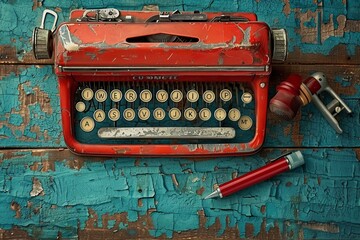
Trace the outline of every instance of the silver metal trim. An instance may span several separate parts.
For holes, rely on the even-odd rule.
[[[132,67],[128,66],[124,67],[102,67],[80,66],[73,67],[71,66],[58,66],[62,72],[93,72],[116,71],[125,71],[123,72],[139,71],[192,71],[196,72],[213,71],[219,72],[224,71],[255,71],[260,72],[264,71],[264,72],[268,71],[267,66],[225,66],[227,67],[219,66],[207,66],[185,67],[181,66],[173,67],[158,67],[154,66],[144,67],[135,67],[137,66]]]
[[[235,136],[235,129],[228,127],[132,127],[107,127],[98,129],[98,134],[99,138],[106,139],[167,139],[233,139]]]

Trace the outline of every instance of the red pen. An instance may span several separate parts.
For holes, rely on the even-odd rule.
[[[268,179],[276,175],[286,171],[294,169],[304,164],[304,160],[303,156],[300,151],[298,151],[279,157],[279,158],[264,166],[253,171],[247,173],[243,175],[228,182],[222,184],[213,192],[204,198],[206,199],[218,197],[222,198],[260,182]]]

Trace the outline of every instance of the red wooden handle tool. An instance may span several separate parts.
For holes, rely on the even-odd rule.
[[[262,167],[250,172],[243,175],[228,182],[222,184],[213,192],[204,198],[206,199],[218,197],[222,198],[230,195],[236,192],[263,181],[283,172],[296,168],[304,164],[304,159],[300,151],[297,151],[281,157]]]

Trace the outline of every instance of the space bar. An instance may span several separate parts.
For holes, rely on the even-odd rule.
[[[235,129],[230,127],[131,127],[106,127],[98,129],[98,137],[104,139],[127,139],[131,138],[138,139],[231,139],[235,137]]]

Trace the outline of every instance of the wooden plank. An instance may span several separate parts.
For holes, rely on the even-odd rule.
[[[214,184],[224,182],[264,165],[278,156],[292,149],[264,149],[257,155],[245,157],[221,158],[203,161],[194,161],[190,159],[130,158],[102,158],[80,157],[72,154],[67,150],[48,149],[22,150],[0,150],[0,182],[2,187],[0,193],[0,210],[2,214],[0,221],[3,230],[10,230],[13,226],[36,238],[54,238],[59,235],[64,238],[103,239],[172,237],[176,239],[222,238],[231,239],[240,237],[258,239],[302,238],[307,239],[315,235],[320,239],[358,238],[360,223],[359,217],[360,209],[357,202],[360,191],[358,186],[360,181],[360,148],[348,148],[340,149],[332,148],[300,149],[304,155],[306,164],[298,169],[276,176],[272,179],[256,185],[224,199],[212,200],[202,199],[213,190]]]
[[[0,65],[0,109],[2,113],[0,117],[0,146],[5,147],[65,147],[62,136],[59,98],[56,79],[50,66],[12,65]],[[341,113],[338,117],[340,126],[344,128],[344,134],[339,135],[334,132],[313,104],[303,107],[293,121],[284,121],[269,112],[267,135],[265,146],[274,146],[299,147],[305,144],[310,147],[320,146],[325,147],[344,146],[359,146],[360,129],[358,120],[359,116],[358,100],[360,96],[360,66],[300,65],[285,66],[276,64],[271,78],[270,89],[270,98],[275,95],[275,86],[286,78],[290,73],[298,73],[305,78],[315,71],[324,71],[328,77],[328,82],[332,87],[355,112],[351,115]],[[326,99],[325,104],[330,100]]]
[[[289,56],[287,64],[360,64],[359,54],[360,50],[360,20],[357,16],[360,9],[355,0],[349,1],[324,1],[318,1],[296,2],[292,3],[288,0],[278,0],[270,3],[266,1],[246,1],[239,4],[231,1],[226,3],[216,0],[209,2],[201,2],[195,3],[191,0],[183,2],[166,0],[158,4],[161,11],[171,11],[181,8],[188,11],[198,10],[209,11],[233,11],[256,12],[260,21],[267,22],[272,28],[286,28],[289,38]],[[3,11],[7,13],[6,18],[1,29],[3,38],[0,42],[0,64],[50,64],[51,60],[36,61],[32,55],[32,46],[31,42],[32,30],[40,24],[43,10],[46,8],[54,10],[59,13],[59,23],[67,20],[71,10],[77,7],[92,8],[100,8],[104,6],[98,1],[94,1],[83,6],[73,5],[72,1],[66,0],[59,6],[51,2],[38,1],[36,5],[31,2],[23,2],[1,3]],[[127,1],[113,5],[119,9],[142,9],[146,1],[133,2]],[[28,12],[24,17],[24,11]],[[37,7],[39,2],[41,6]]]

